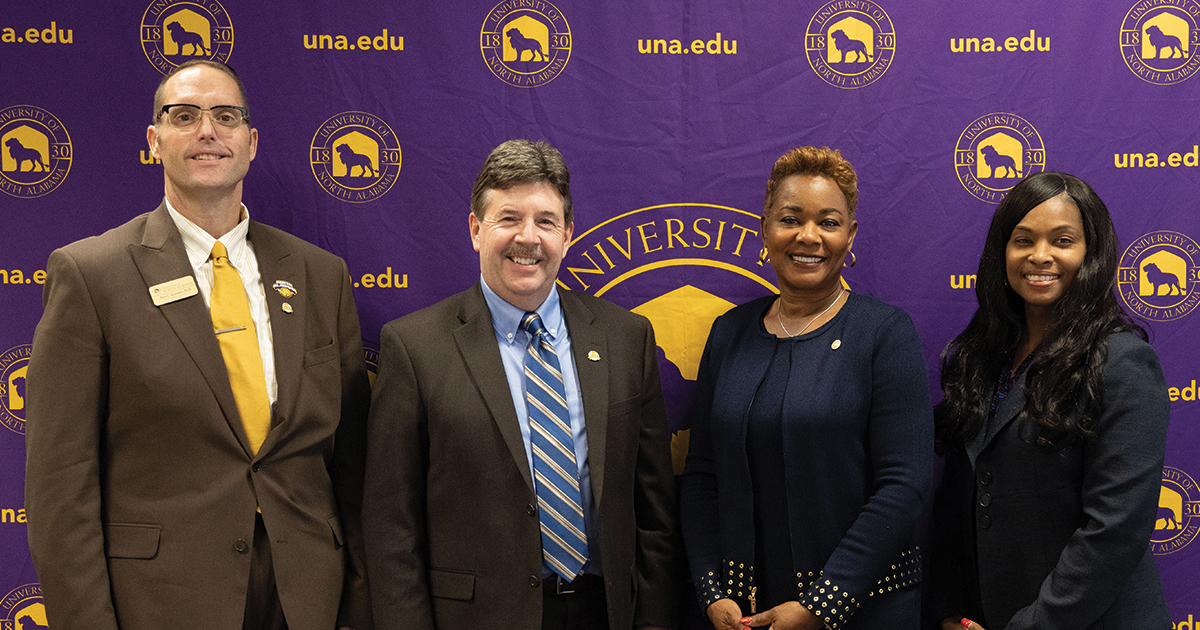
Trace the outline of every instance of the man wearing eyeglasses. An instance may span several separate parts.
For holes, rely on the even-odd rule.
[[[371,628],[362,561],[360,510],[366,408],[369,395],[358,321],[346,265],[337,257],[281,231],[250,220],[241,198],[243,181],[258,145],[241,80],[224,64],[199,59],[183,64],[163,78],[155,95],[154,122],[146,131],[150,150],[164,165],[165,196],[158,208],[104,234],[52,252],[28,376],[26,504],[31,552],[40,580],[49,625],[56,630],[326,630]]]

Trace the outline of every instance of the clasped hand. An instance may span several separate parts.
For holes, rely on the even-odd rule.
[[[749,617],[743,616],[737,603],[729,599],[720,599],[708,607],[707,613],[716,630],[744,630],[748,628],[767,628],[771,630],[823,630],[824,624],[806,608],[798,602],[787,602],[763,612]]]

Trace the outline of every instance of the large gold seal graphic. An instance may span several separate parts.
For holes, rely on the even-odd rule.
[[[512,86],[526,88],[536,87],[551,81],[559,75],[566,66],[571,54],[572,39],[569,25],[561,12],[551,3],[541,0],[507,0],[497,5],[487,14],[480,35],[480,46],[484,61],[493,75]]]
[[[228,62],[234,44],[234,32],[230,17],[218,0],[199,0],[185,1],[155,0],[146,9],[140,25],[142,47],[145,55],[152,65],[164,75],[186,61],[197,58]]]
[[[805,33],[805,49],[810,66],[822,80],[838,88],[849,89],[861,88],[874,82],[886,73],[894,57],[896,42],[895,28],[888,14],[879,5],[867,0],[852,3],[841,0],[834,0],[821,7],[811,18]]]

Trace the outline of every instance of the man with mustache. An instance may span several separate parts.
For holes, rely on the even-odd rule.
[[[367,472],[364,487],[364,531],[375,623],[378,629],[461,630],[502,627],[523,630],[625,630],[676,626],[681,556],[666,422],[652,327],[646,319],[597,298],[557,289],[554,282],[574,229],[568,170],[559,152],[547,143],[511,140],[492,150],[475,182],[468,219],[473,246],[480,256],[481,280],[473,288],[385,325],[368,432]]]
[[[370,630],[371,624],[359,522],[368,383],[351,281],[342,259],[286,233],[250,219],[242,198],[243,180],[256,153],[258,137],[240,78],[224,63],[197,58],[165,74],[155,95],[153,123],[147,129],[148,148],[164,167],[164,194],[158,207],[98,236],[72,243],[52,253],[28,372],[26,500],[31,555],[40,579],[49,626],[58,630]]]

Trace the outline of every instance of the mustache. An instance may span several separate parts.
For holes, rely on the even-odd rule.
[[[503,253],[504,256],[510,258],[533,258],[541,260],[547,257],[543,249],[540,245],[527,245],[513,244],[506,248]]]

